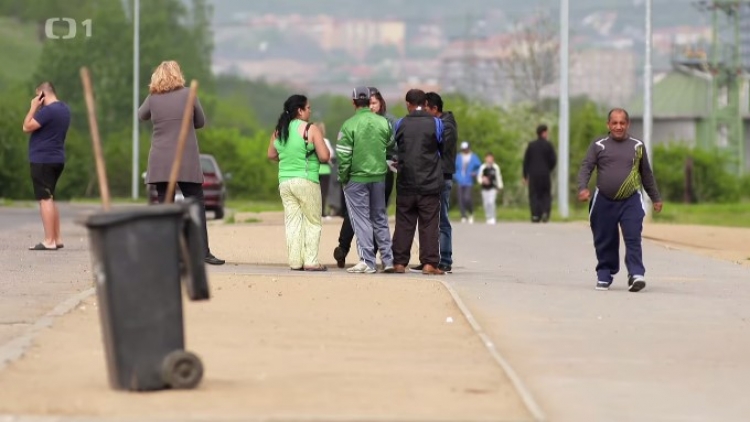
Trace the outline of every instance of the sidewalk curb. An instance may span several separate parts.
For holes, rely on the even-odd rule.
[[[536,422],[547,422],[546,416],[526,386],[506,359],[499,352],[492,341],[476,320],[471,312],[451,285],[446,280],[439,280],[448,291],[456,304],[469,323],[474,332],[479,336],[482,342],[490,354],[503,370],[509,378],[515,389],[521,397],[524,404]]]
[[[34,338],[43,330],[51,326],[56,318],[64,315],[71,311],[85,299],[95,293],[95,288],[92,287],[77,294],[60,303],[49,312],[40,318],[20,336],[1,346],[0,347],[0,370],[4,369],[7,365],[22,357],[33,343]]]

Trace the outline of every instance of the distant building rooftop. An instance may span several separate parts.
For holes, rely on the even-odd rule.
[[[697,118],[706,117],[710,114],[712,97],[711,92],[711,82],[707,79],[681,71],[677,70],[668,73],[660,80],[654,83],[652,94],[652,114],[654,118]],[[641,91],[626,108],[632,117],[642,118],[644,111],[644,96]]]

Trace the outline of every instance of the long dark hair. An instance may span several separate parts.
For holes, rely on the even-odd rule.
[[[377,114],[382,115],[380,116],[385,116],[387,109],[386,103],[383,96],[382,95],[377,89],[373,87],[369,87],[371,97],[373,97],[378,101],[380,105],[380,109]]]
[[[283,110],[277,122],[276,129],[277,138],[283,143],[288,139],[289,133],[289,126],[292,120],[298,117],[300,109],[304,109],[308,102],[308,98],[303,95],[296,94],[289,97],[284,103]]]

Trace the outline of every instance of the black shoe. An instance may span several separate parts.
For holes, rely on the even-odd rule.
[[[543,223],[547,223],[549,220],[549,215],[545,213],[546,214],[542,214],[541,220]]]
[[[204,262],[208,264],[215,265],[221,265],[225,264],[225,260],[219,259],[211,254],[210,254],[204,258]]]
[[[638,292],[646,287],[646,283],[644,277],[638,275],[634,276],[630,275],[628,279],[629,291],[632,292]]]
[[[422,273],[424,266],[424,264],[420,264],[420,265],[409,268],[409,271],[412,272],[418,273]]]
[[[347,253],[344,249],[340,247],[336,247],[334,250],[333,254],[335,261],[336,259],[337,267],[340,268],[344,268],[345,266],[345,261]]]
[[[446,273],[452,273],[452,267],[449,265],[444,264],[440,264],[439,266],[438,264],[438,269],[441,270]]]

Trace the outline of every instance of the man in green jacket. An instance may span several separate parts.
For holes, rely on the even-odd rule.
[[[384,268],[382,272],[394,272],[392,248],[385,198],[385,180],[388,167],[386,160],[387,152],[393,150],[393,141],[392,130],[387,120],[369,109],[370,93],[368,87],[356,87],[351,94],[356,113],[344,123],[339,134],[336,150],[339,164],[338,177],[343,187],[347,208],[357,240],[358,252],[362,261],[346,271],[353,273],[376,273],[376,259],[373,242],[373,233],[379,249]]]

